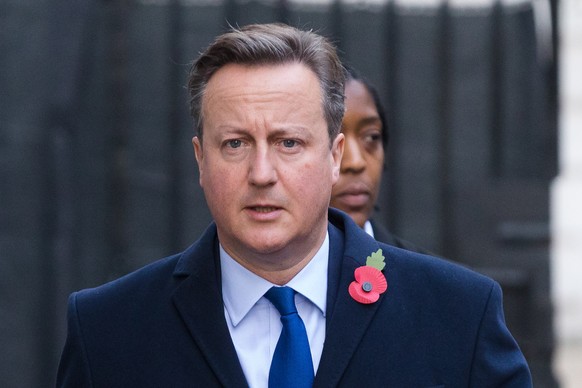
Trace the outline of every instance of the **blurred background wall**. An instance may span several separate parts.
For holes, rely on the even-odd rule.
[[[551,252],[551,274],[557,338],[556,370],[565,386],[576,387],[582,385],[582,307],[582,221],[582,71],[582,2],[575,0],[562,0],[560,7],[560,64],[559,69],[560,77],[559,173],[552,187],[551,220],[553,242]]]
[[[555,353],[554,304],[562,310],[561,296],[572,292],[561,280],[580,259],[571,255],[550,273],[550,253],[575,244],[577,239],[551,241],[550,231],[560,230],[571,207],[564,204],[559,218],[550,218],[550,198],[559,205],[580,181],[580,164],[562,180],[564,169],[554,185],[556,195],[550,197],[550,186],[558,173],[558,105],[558,0],[455,0],[343,1],[301,0],[0,0],[0,387],[52,387],[65,332],[66,296],[73,290],[98,285],[190,245],[211,221],[200,189],[190,141],[193,134],[184,87],[189,61],[228,25],[281,21],[327,34],[338,45],[343,59],[368,76],[377,86],[388,109],[392,137],[379,207],[379,218],[397,234],[439,254],[472,267],[498,280],[504,289],[507,321],[528,359],[538,388],[559,385],[552,368]]]

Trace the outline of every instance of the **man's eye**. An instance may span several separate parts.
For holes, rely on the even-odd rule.
[[[291,148],[295,146],[298,143],[294,140],[290,139],[285,139],[287,140],[283,140],[282,145],[287,148]]]
[[[242,144],[241,140],[235,139],[233,140],[229,140],[228,142],[228,146],[232,148],[239,148]]]

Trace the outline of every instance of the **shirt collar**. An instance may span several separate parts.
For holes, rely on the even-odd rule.
[[[270,288],[274,285],[240,265],[219,245],[221,269],[223,301],[232,323],[235,327],[239,324],[253,307]],[[298,303],[307,299],[321,310],[324,317],[326,311],[327,279],[329,252],[329,236],[327,232],[325,240],[313,258],[287,285],[297,291],[299,295]]]
[[[372,225],[370,221],[368,220],[367,220],[364,225],[364,229],[366,233],[373,237],[374,237],[374,233]]]

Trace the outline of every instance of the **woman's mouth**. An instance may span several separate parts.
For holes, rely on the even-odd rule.
[[[366,206],[369,202],[371,198],[369,193],[364,191],[350,191],[341,193],[335,197],[335,201],[340,203],[347,207],[354,208],[358,208]]]

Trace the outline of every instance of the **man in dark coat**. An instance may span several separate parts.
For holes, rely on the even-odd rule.
[[[193,65],[189,82],[192,110],[198,132],[193,141],[202,187],[214,220],[204,234],[186,251],[156,262],[101,287],[75,293],[69,298],[68,334],[59,369],[58,387],[337,387],[418,387],[423,386],[528,387],[532,384],[526,361],[503,321],[501,289],[493,280],[439,259],[402,250],[373,240],[343,212],[328,208],[332,187],[338,180],[345,135],[339,133],[344,106],[344,71],[332,45],[324,37],[283,25],[252,25],[220,35]],[[272,291],[291,295],[292,311],[285,310],[270,295]]]

